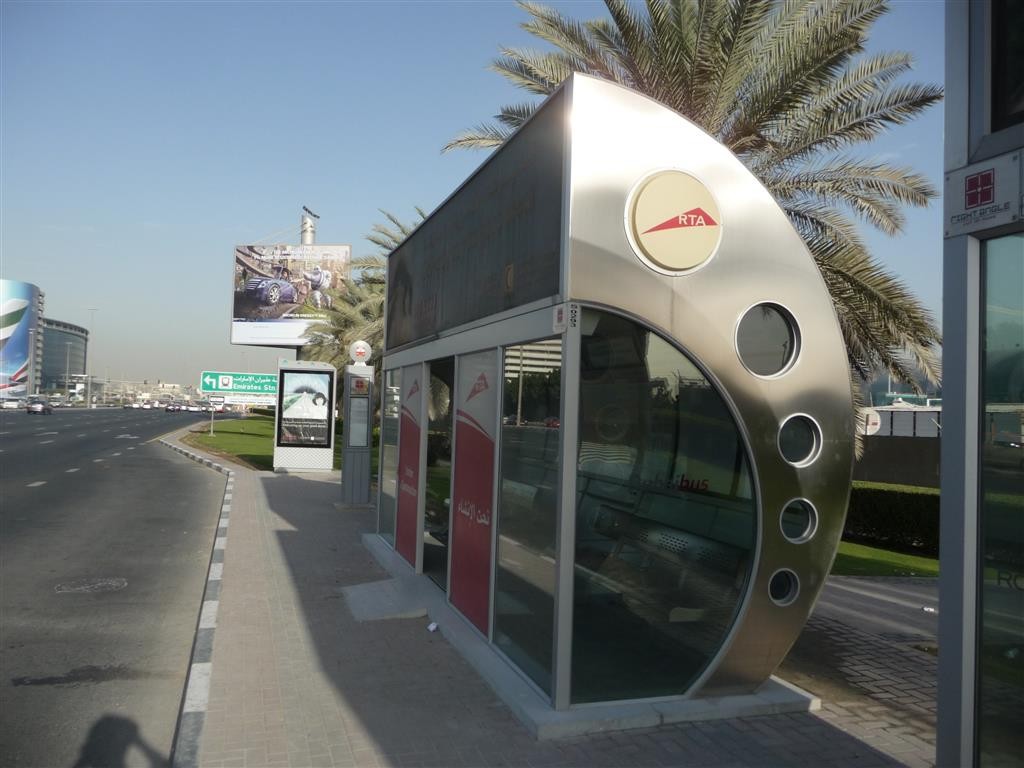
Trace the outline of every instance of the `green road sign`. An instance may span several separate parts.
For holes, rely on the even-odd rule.
[[[276,374],[254,373],[239,373],[208,371],[203,371],[200,380],[200,393],[273,395],[277,394],[278,378]]]

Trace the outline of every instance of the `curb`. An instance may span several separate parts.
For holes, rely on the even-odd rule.
[[[160,439],[159,443],[201,464],[227,476],[215,537],[208,566],[201,608],[197,622],[185,687],[172,744],[169,763],[172,768],[196,768],[199,763],[199,752],[203,727],[209,700],[213,644],[216,627],[224,559],[234,489],[235,471],[215,462],[201,454],[195,453],[165,439]]]

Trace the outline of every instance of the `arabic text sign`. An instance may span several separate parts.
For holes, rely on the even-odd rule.
[[[277,374],[254,373],[239,373],[208,371],[203,371],[200,378],[200,389],[201,393],[260,395],[277,395],[278,379]]]

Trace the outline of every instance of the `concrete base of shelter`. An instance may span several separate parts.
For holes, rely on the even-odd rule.
[[[537,739],[549,739],[683,722],[820,710],[821,699],[775,677],[770,678],[755,693],[715,697],[663,699],[578,705],[566,710],[557,710],[505,660],[496,652],[483,635],[448,603],[444,593],[424,576],[420,575],[377,534],[363,534],[363,543],[392,579],[342,588],[354,619],[366,621],[400,618],[429,617],[446,638],[489,684]]]

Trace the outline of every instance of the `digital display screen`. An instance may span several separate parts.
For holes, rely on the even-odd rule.
[[[280,370],[278,405],[280,411],[277,434],[277,446],[330,448],[332,444],[333,407],[333,377],[330,372],[316,371]]]

